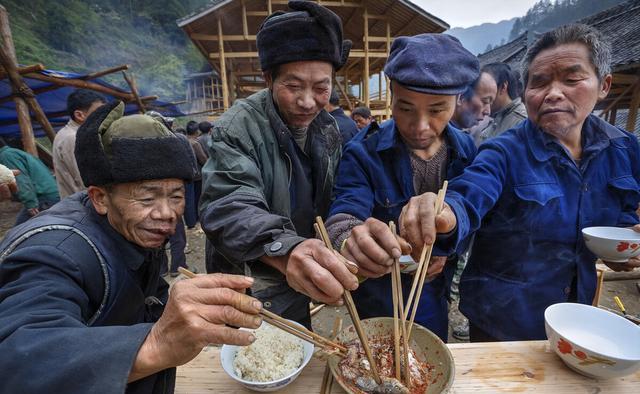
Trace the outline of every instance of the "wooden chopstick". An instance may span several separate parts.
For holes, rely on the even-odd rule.
[[[302,339],[315,344],[323,348],[333,351],[337,349],[341,355],[346,355],[347,350],[344,346],[329,340],[303,327],[298,326],[283,318],[278,315],[263,308],[260,313],[264,320],[273,325]],[[196,274],[182,267],[178,267],[178,271],[189,278],[194,278],[198,276]]]
[[[393,327],[394,349],[394,353],[395,373],[397,381],[401,381],[400,347],[399,318],[398,313],[399,309],[398,304],[399,303],[396,284],[395,270],[392,270],[391,280],[392,288],[393,316]],[[398,260],[394,261],[394,266],[397,261]]]
[[[345,289],[343,295],[344,302],[350,315],[359,338],[361,342],[371,369],[374,379],[378,385],[383,384],[370,348],[367,337],[362,327],[359,316],[350,292]],[[317,215],[316,220],[317,230],[326,246],[329,250],[334,251],[333,247],[331,243],[323,221],[321,217]]]
[[[334,253],[339,260],[343,263],[350,272],[354,275],[358,273],[358,269],[357,265],[349,261],[343,256],[339,252]],[[329,239],[328,232],[327,234],[326,228],[322,227],[322,230],[318,224],[319,223],[314,223],[314,228],[323,241],[327,245],[324,239]],[[330,250],[335,251],[329,241],[329,246]],[[315,219],[318,220],[318,218]]]
[[[433,249],[434,243],[428,246],[424,266],[421,273],[417,291],[412,302],[412,306],[411,317],[408,324],[407,333],[407,339],[410,339],[413,325],[417,310],[421,294],[425,281],[431,256]],[[448,186],[448,181],[445,180],[442,187],[439,191],[435,206],[436,215],[439,215],[444,205],[444,200]],[[407,300],[407,306],[412,301],[412,300]],[[404,311],[406,316],[408,311]]]
[[[397,315],[401,317],[399,322],[402,341],[402,345],[404,366],[405,383],[406,387],[410,387],[410,379],[409,352],[408,339],[405,319],[403,318],[404,314],[403,306],[404,304],[402,289],[402,285],[399,261],[400,260],[396,259],[393,266],[392,273],[392,279],[395,283],[395,288],[396,292],[395,297],[397,300]],[[395,223],[390,222],[389,227],[395,237],[397,234]],[[397,379],[401,382],[400,365],[396,366]]]

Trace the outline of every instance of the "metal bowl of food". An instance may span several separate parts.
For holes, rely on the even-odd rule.
[[[351,326],[344,328],[336,339],[348,348],[347,356],[343,358],[334,355],[329,358],[329,366],[334,378],[346,392],[351,394],[374,393],[394,394],[409,393],[413,394],[440,393],[449,389],[452,385],[455,373],[454,361],[450,351],[440,338],[424,327],[414,324],[409,344],[410,387],[405,387],[406,377],[402,377],[400,385],[395,378],[393,318],[387,317],[379,317],[360,321],[368,339],[380,376],[384,383],[380,385],[376,384],[371,375],[367,360],[363,353],[355,328]]]

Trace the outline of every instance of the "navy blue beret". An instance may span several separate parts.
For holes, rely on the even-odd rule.
[[[422,93],[442,95],[456,95],[461,93],[479,77],[480,71],[478,58],[464,48],[457,38],[445,34],[423,34],[409,37],[403,36],[396,38],[393,42],[390,53],[383,72],[391,79],[408,89]]]

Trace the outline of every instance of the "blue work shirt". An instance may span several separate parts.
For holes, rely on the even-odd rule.
[[[340,163],[334,191],[334,200],[330,209],[329,217],[340,213],[351,215],[363,221],[371,217],[386,223],[393,220],[397,223],[402,209],[415,194],[409,150],[398,134],[394,120],[390,120],[379,125],[375,124],[357,134],[347,145]],[[446,293],[455,267],[451,264],[447,264],[444,274],[424,286],[416,318],[416,322],[430,329],[445,341],[447,340],[447,306]],[[393,316],[392,296],[390,274],[379,278],[367,279],[353,294],[361,318],[383,316]],[[449,124],[443,133],[448,149],[447,178],[450,179],[462,173],[463,169],[472,162],[476,152],[472,138]],[[408,296],[413,276],[402,274],[403,293]]]
[[[640,201],[638,187],[640,179],[639,146],[634,136],[590,115],[585,121],[582,131],[582,159],[576,163],[555,138],[539,129],[529,120],[480,146],[477,158],[461,175],[450,182],[446,200],[457,217],[457,229],[446,243],[451,248],[475,231],[475,238],[470,258],[460,282],[460,310],[472,323],[499,340],[524,340],[545,339],[544,310],[554,303],[573,301],[591,305],[596,289],[595,255],[586,248],[580,229],[591,226],[631,226],[639,222],[635,211]]]

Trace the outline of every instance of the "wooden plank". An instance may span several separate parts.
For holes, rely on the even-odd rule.
[[[633,132],[635,130],[637,114],[638,114],[638,109],[640,106],[640,83],[637,83],[633,93],[632,99],[630,104],[629,109],[626,127],[626,130]]]
[[[247,35],[222,35],[222,41],[256,41],[256,35],[252,35],[247,34]],[[220,42],[220,39],[218,35],[213,35],[197,33],[190,34],[191,39],[199,41],[209,41]]]
[[[614,73],[612,83],[615,84],[633,84],[637,82],[639,78],[639,77],[635,75],[627,74]]]
[[[362,3],[341,1],[322,1],[322,5],[328,7],[350,7],[348,8],[361,7]],[[276,5],[288,5],[289,0],[270,0],[271,4]]]
[[[247,13],[245,1],[243,0],[242,1],[242,15],[243,31],[243,35],[245,39],[248,39],[249,34],[248,33]]]
[[[267,7],[268,15],[271,15],[273,13],[272,0],[267,0]]]
[[[265,17],[269,15],[269,12],[267,11],[247,11],[246,14],[249,17]]]
[[[210,53],[210,58],[217,59],[221,58],[223,54],[227,59],[236,58],[258,58],[258,53],[257,51],[237,52],[231,52],[224,54],[223,50],[222,52],[215,54],[217,53]]]
[[[386,86],[385,103],[385,112],[386,119],[391,119],[391,96],[390,79],[385,75]],[[390,54],[391,42],[391,25],[389,21],[387,21],[386,26],[386,46],[387,54]]]
[[[226,62],[225,56],[224,45],[222,39],[223,36],[222,25],[220,18],[218,18],[217,21],[218,36],[222,42],[219,46],[220,71],[220,75],[222,83],[223,109],[226,111],[229,107],[229,90],[227,77]]]
[[[640,382],[640,372],[625,377],[602,380],[587,378],[569,369],[550,348],[547,341],[525,341],[517,342],[448,344],[455,362],[455,377],[450,393],[512,393],[516,392],[545,393],[604,393],[628,394],[637,393]],[[221,367],[218,347],[206,347],[193,361],[177,368],[175,393],[252,393],[228,376]],[[288,394],[307,394],[320,392],[325,363],[313,357],[307,366],[296,380],[278,392]],[[332,386],[331,394],[345,393],[337,383]]]
[[[369,50],[368,55],[369,58],[379,58],[386,59],[389,55],[385,52],[376,52]],[[351,51],[350,52],[350,58],[365,58],[366,56],[365,51],[363,50],[353,50]],[[354,67],[349,67],[349,69],[353,68]]]

